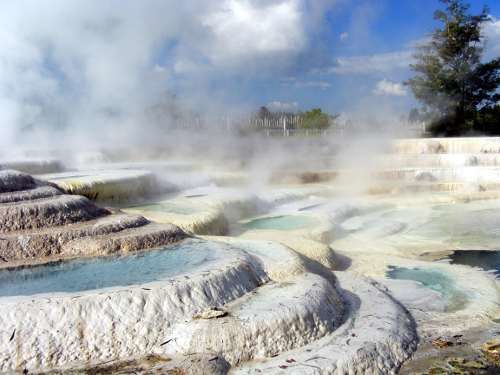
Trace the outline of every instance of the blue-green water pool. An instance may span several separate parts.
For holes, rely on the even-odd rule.
[[[462,309],[467,301],[467,297],[465,293],[461,291],[457,288],[453,279],[441,271],[418,268],[407,268],[403,267],[389,266],[389,270],[386,272],[386,276],[392,279],[410,280],[415,281],[430,289],[439,293],[446,301],[447,306],[446,311],[456,311]]]
[[[242,224],[244,229],[271,230],[294,230],[301,229],[314,226],[319,224],[319,221],[315,218],[303,215],[282,215],[278,216],[274,216],[258,218],[249,221]]]
[[[188,239],[176,244],[155,250],[143,251],[126,255],[79,259],[21,268],[0,270],[0,297],[15,296],[23,296],[59,292],[72,293],[111,287],[138,285],[172,277],[194,269],[208,262],[215,260],[217,251],[222,245],[216,243],[192,239]]]

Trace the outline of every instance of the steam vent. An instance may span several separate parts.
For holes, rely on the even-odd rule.
[[[318,168],[288,163],[269,173],[266,183],[250,191],[246,186],[256,176],[245,166],[152,157],[144,161],[99,161],[83,169],[77,164],[54,162],[59,169],[48,174],[46,162],[19,163],[20,169],[29,170],[33,175],[10,169],[0,170],[0,371],[33,373],[298,374],[365,374],[425,373],[429,371],[496,371],[494,344],[498,337],[499,321],[500,172],[500,138],[471,138],[467,139],[411,139],[394,141],[374,157],[376,169],[336,168],[334,162],[317,161]],[[352,181],[366,180],[354,196]]]

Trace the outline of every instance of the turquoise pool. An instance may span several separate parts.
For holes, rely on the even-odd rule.
[[[34,295],[44,293],[64,292],[68,293],[92,290],[110,287],[138,285],[172,277],[194,269],[217,258],[217,250],[225,245],[193,239],[188,239],[176,244],[156,250],[144,251],[122,256],[114,256],[80,259],[14,269],[0,270],[0,297]]]
[[[242,225],[244,229],[263,230],[294,230],[301,229],[314,226],[319,224],[319,221],[316,219],[308,216],[302,215],[279,215],[281,216],[276,216],[257,218],[244,223]]]
[[[437,270],[432,270],[420,268],[407,268],[403,267],[389,266],[389,270],[386,272],[386,276],[392,279],[410,280],[418,282],[424,286],[437,292],[446,299],[447,311],[456,311],[462,309],[467,301],[467,297],[465,293],[457,289],[454,281],[446,274]]]

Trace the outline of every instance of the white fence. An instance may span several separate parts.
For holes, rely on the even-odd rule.
[[[191,131],[229,132],[258,133],[268,136],[315,136],[329,134],[339,136],[343,136],[350,132],[356,134],[356,132],[361,133],[366,129],[358,124],[350,122],[332,120],[332,122],[327,129],[307,128],[303,127],[303,117],[299,115],[284,115],[262,118],[256,116],[248,117],[236,117],[224,116],[209,119],[201,117],[179,118],[169,122],[173,128]],[[402,120],[400,130],[414,136],[420,136],[425,133],[425,128],[422,123],[416,124],[411,124]]]

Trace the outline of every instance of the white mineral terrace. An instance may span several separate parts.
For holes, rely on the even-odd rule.
[[[457,335],[492,339],[500,327],[499,253],[500,245],[500,138],[395,140],[383,155],[374,155],[371,169],[362,174],[357,167],[300,167],[271,171],[265,181],[256,182],[251,169],[214,167],[214,163],[158,158],[136,162],[109,162],[100,154],[76,155],[64,165],[56,161],[0,162],[0,357],[0,372],[127,372],[216,374],[395,374],[413,361],[437,354],[424,349],[432,339]],[[457,250],[465,251],[464,261],[454,257]]]

